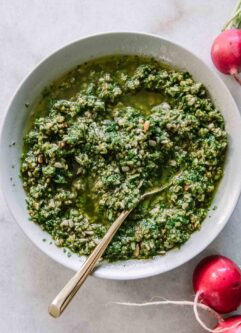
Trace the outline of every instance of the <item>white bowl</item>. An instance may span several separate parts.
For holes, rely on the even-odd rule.
[[[67,71],[79,64],[94,58],[106,55],[119,54],[135,54],[151,56],[169,63],[182,70],[187,70],[193,75],[194,79],[203,83],[207,88],[215,104],[223,114],[229,138],[229,143],[224,176],[220,184],[212,206],[217,206],[216,210],[211,209],[209,215],[203,223],[200,231],[194,233],[189,240],[179,249],[172,250],[165,255],[148,260],[133,260],[102,264],[94,270],[93,275],[97,277],[112,279],[136,279],[155,275],[172,269],[186,262],[195,256],[208,246],[220,232],[228,221],[238,199],[241,187],[241,121],[238,109],[228,89],[215,73],[195,55],[180,46],[163,38],[149,34],[124,32],[122,33],[109,33],[96,35],[81,39],[62,48],[41,62],[21,83],[9,105],[2,127],[0,149],[1,153],[0,160],[0,172],[2,188],[8,205],[17,222],[32,241],[44,252],[49,256],[60,263],[74,270],[78,270],[84,259],[74,254],[69,258],[63,253],[63,249],[57,248],[54,244],[50,245],[51,238],[48,234],[41,230],[39,226],[29,221],[25,201],[25,194],[18,175],[22,145],[23,132],[29,113],[25,106],[25,102],[33,103],[40,95],[44,87]],[[14,146],[8,147],[12,142],[16,142]]]

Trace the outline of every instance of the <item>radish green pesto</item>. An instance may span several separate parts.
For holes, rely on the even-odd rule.
[[[109,56],[82,64],[47,87],[38,103],[32,107],[32,116],[26,130],[20,171],[25,191],[28,211],[30,218],[51,235],[57,246],[64,247],[79,255],[89,255],[101,239],[121,211],[135,207],[114,238],[105,253],[104,258],[110,261],[133,258],[138,259],[162,255],[174,247],[179,247],[189,239],[192,233],[200,228],[202,222],[207,215],[218,183],[222,176],[227,144],[227,135],[222,115],[216,108],[203,85],[193,80],[190,74],[169,67],[153,59],[139,56]],[[163,191],[137,204],[142,193],[169,184]]]

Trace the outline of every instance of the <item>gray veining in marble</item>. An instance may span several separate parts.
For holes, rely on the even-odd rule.
[[[26,237],[13,220],[0,193],[0,333],[107,333],[111,332],[166,333],[172,332],[187,333],[200,333],[204,331],[194,321],[191,309],[169,307],[129,308],[106,304],[113,300],[132,301],[148,301],[151,297],[160,295],[172,299],[192,299],[191,274],[196,262],[206,254],[220,252],[241,263],[241,225],[240,221],[241,205],[240,200],[227,226],[217,239],[199,257],[171,272],[148,279],[127,282],[109,281],[89,278],[62,318],[55,320],[47,315],[47,305],[56,293],[71,276],[72,272],[56,263],[40,252]],[[84,35],[107,31],[126,31],[130,30],[150,32],[163,35],[191,50],[198,55],[212,67],[209,52],[212,41],[230,15],[235,4],[235,0],[97,0],[0,0],[0,106],[0,119],[1,118],[11,96],[22,79],[36,64],[50,53],[65,44]],[[241,88],[228,77],[222,76],[239,105],[241,101]]]

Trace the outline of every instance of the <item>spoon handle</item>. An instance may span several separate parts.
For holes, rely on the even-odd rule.
[[[49,314],[56,318],[60,316],[72,299],[86,279],[91,272],[111,241],[113,237],[123,222],[127,217],[130,214],[131,210],[127,211],[123,211],[114,222],[109,229],[103,238],[83,264],[81,268],[70,280],[59,293],[54,299],[48,308]]]

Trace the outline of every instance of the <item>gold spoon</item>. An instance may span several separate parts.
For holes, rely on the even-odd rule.
[[[101,257],[114,236],[124,221],[134,208],[134,206],[132,209],[123,211],[112,224],[103,238],[86,260],[83,264],[80,269],[67,283],[59,293],[54,299],[49,306],[48,310],[49,314],[55,318],[59,317],[63,312],[79,289],[84,282],[95,266],[97,262]],[[157,189],[144,193],[140,198],[137,204],[138,204],[147,197],[162,191],[171,185],[173,181],[179,174],[174,176],[170,182]]]

